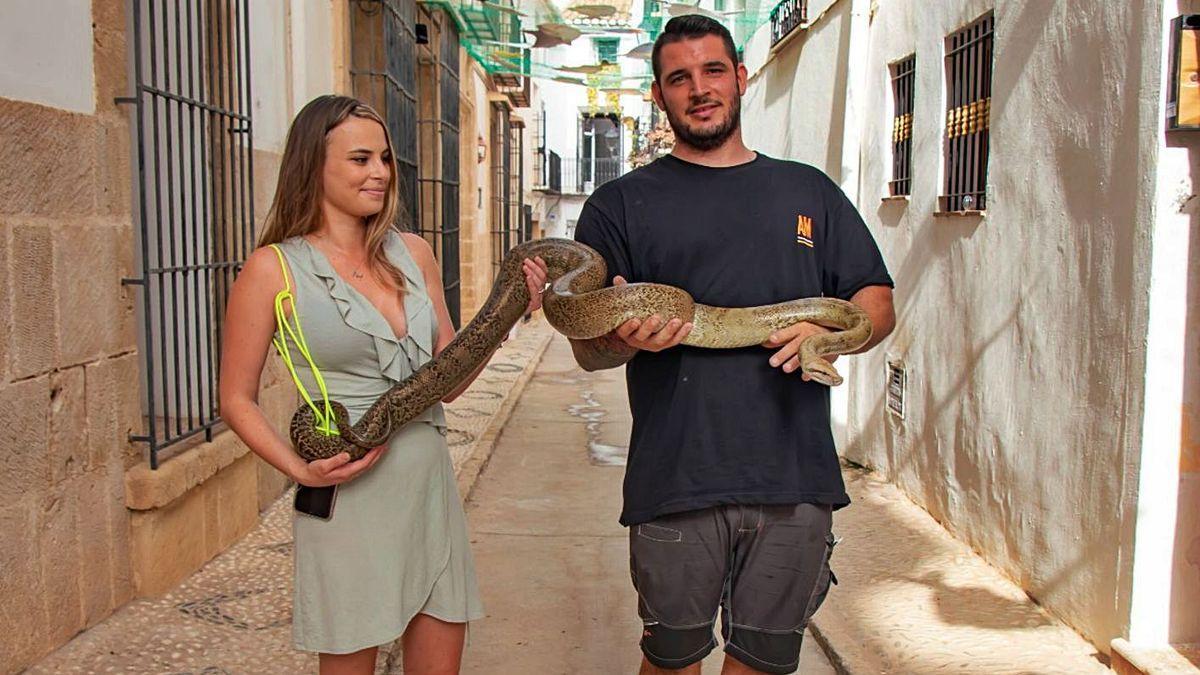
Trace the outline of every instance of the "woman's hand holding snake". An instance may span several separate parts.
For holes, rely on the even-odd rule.
[[[543,303],[543,293],[547,286],[548,272],[548,266],[540,256],[535,256],[532,260],[526,257],[522,262],[522,267],[530,296],[530,300],[525,313],[530,314],[541,308]]]
[[[351,481],[372,467],[387,449],[387,445],[380,445],[369,451],[358,460],[352,461],[350,453],[344,452],[329,458],[315,460],[307,463],[292,476],[293,480],[302,485],[315,488],[335,485]]]

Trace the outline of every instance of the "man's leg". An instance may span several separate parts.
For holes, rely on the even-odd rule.
[[[731,666],[724,670],[725,675],[748,673],[786,674],[796,671],[803,633],[811,617],[824,600],[832,578],[829,561],[833,546],[831,508],[827,505],[800,504],[775,506],[744,507],[733,545],[734,558],[722,624],[728,665],[731,657],[745,669]]]
[[[730,561],[729,530],[723,516],[723,506],[665,516],[651,522],[630,526],[631,577],[638,596],[638,612],[644,623],[640,644],[644,657],[641,673],[699,673],[699,662],[717,645],[713,627]]]

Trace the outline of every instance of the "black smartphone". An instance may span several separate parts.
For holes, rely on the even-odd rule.
[[[336,485],[316,488],[298,484],[294,499],[294,506],[295,510],[304,514],[325,520],[330,520],[336,498]]]

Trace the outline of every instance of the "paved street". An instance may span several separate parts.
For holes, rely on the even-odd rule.
[[[487,617],[470,628],[463,672],[475,674],[623,674],[637,672],[639,624],[628,574],[626,531],[617,524],[622,467],[630,423],[621,370],[587,374],[574,365],[567,342],[534,322],[504,347],[472,390],[450,408],[451,450],[463,489]],[[832,561],[840,581],[815,619],[802,653],[801,673],[1108,673],[1094,647],[1040,608],[1012,582],[973,553],[894,487],[870,472],[847,467],[845,476],[855,504],[835,515],[835,530],[842,539]],[[80,635],[29,671],[33,673],[314,673],[315,658],[290,648],[291,538],[287,495],[269,509],[260,527],[164,597],[131,603],[106,621]],[[380,652],[378,672],[399,673],[400,652],[394,646]],[[705,662],[705,672],[718,673],[723,655],[715,651]]]
[[[469,500],[468,513],[488,618],[472,628],[464,672],[516,674],[635,674],[641,656],[636,644],[640,634],[635,595],[629,579],[627,533],[617,522],[624,453],[630,423],[622,370],[586,374],[575,365],[566,340],[555,336],[501,436],[487,468]],[[811,638],[804,644],[801,673],[823,675],[835,673]],[[724,655],[718,649],[705,662],[705,672],[717,673]]]

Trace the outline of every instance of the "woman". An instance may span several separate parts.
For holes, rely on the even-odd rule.
[[[347,405],[353,423],[380,395],[439,353],[454,337],[434,254],[422,237],[398,232],[393,225],[398,213],[397,172],[385,123],[374,110],[351,97],[325,96],[313,100],[297,115],[288,134],[277,189],[258,247],[249,257],[229,296],[220,383],[221,416],[253,451],[298,484],[311,487],[338,486],[332,514],[326,519],[294,514],[295,566],[293,637],[297,649],[320,652],[320,673],[372,673],[378,647],[402,636],[405,673],[454,673],[460,666],[466,622],[482,617],[463,513],[444,436],[445,422],[440,403],[400,430],[387,443],[352,463],[347,455],[306,463],[270,424],[256,400],[260,376],[273,338],[287,347],[297,376],[320,406],[319,380],[331,398]],[[285,320],[298,323],[318,373],[282,331],[277,332],[276,295],[290,287],[294,300],[281,302]],[[532,296],[529,311],[537,310],[547,273],[541,259],[523,263]],[[474,380],[474,374],[444,401],[451,401]]]

